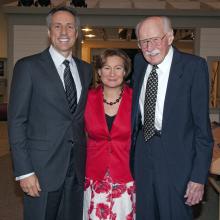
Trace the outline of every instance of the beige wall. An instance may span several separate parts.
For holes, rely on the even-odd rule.
[[[0,59],[3,58],[7,58],[7,31],[6,20],[5,16],[1,10],[1,6],[0,9]],[[6,84],[7,86],[7,79],[6,81],[7,75],[7,73],[6,72],[3,78],[1,75],[0,80],[0,103],[2,102],[6,102],[7,100],[7,89]]]
[[[4,14],[2,12],[0,7],[0,58],[6,58],[7,56],[7,32],[6,19]]]
[[[206,58],[209,56],[220,56],[220,28],[201,28],[200,33],[200,55],[205,58]]]
[[[42,51],[46,48],[48,47],[47,29],[45,25],[14,25],[13,29],[14,39],[14,43],[13,64],[15,64],[18,59],[41,52]]]

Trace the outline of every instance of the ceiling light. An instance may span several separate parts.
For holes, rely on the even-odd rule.
[[[86,27],[81,29],[82,31],[89,32],[93,30],[94,29],[88,28],[90,27]]]
[[[86,34],[85,37],[92,38],[96,36],[97,35],[91,34]]]

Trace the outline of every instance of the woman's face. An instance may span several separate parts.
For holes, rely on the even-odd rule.
[[[106,61],[102,68],[98,70],[98,74],[99,74],[101,82],[102,82],[104,87],[114,88],[119,87],[121,87],[125,75],[124,62],[122,58],[118,56],[110,56],[108,57],[107,57]]]

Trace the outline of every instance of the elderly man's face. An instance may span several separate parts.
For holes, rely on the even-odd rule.
[[[149,63],[153,65],[156,64],[160,64],[163,60],[167,54],[170,46],[171,45],[173,40],[173,36],[172,32],[167,32],[167,34],[164,30],[163,23],[162,19],[158,18],[153,18],[144,21],[139,28],[138,36],[138,40],[139,46],[142,51],[145,58]]]

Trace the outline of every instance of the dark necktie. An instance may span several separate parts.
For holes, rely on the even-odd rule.
[[[158,68],[157,65],[153,65],[153,66],[148,78],[146,88],[144,106],[144,123],[143,128],[145,141],[147,141],[153,136],[155,132],[155,128],[154,124],[155,120],[155,111],[157,95],[158,85],[158,76],[156,70]]]
[[[67,98],[70,110],[72,114],[74,113],[77,105],[77,95],[76,86],[70,69],[69,62],[68,60],[64,60],[63,64],[65,65],[64,74],[64,81],[66,94],[66,98]]]

